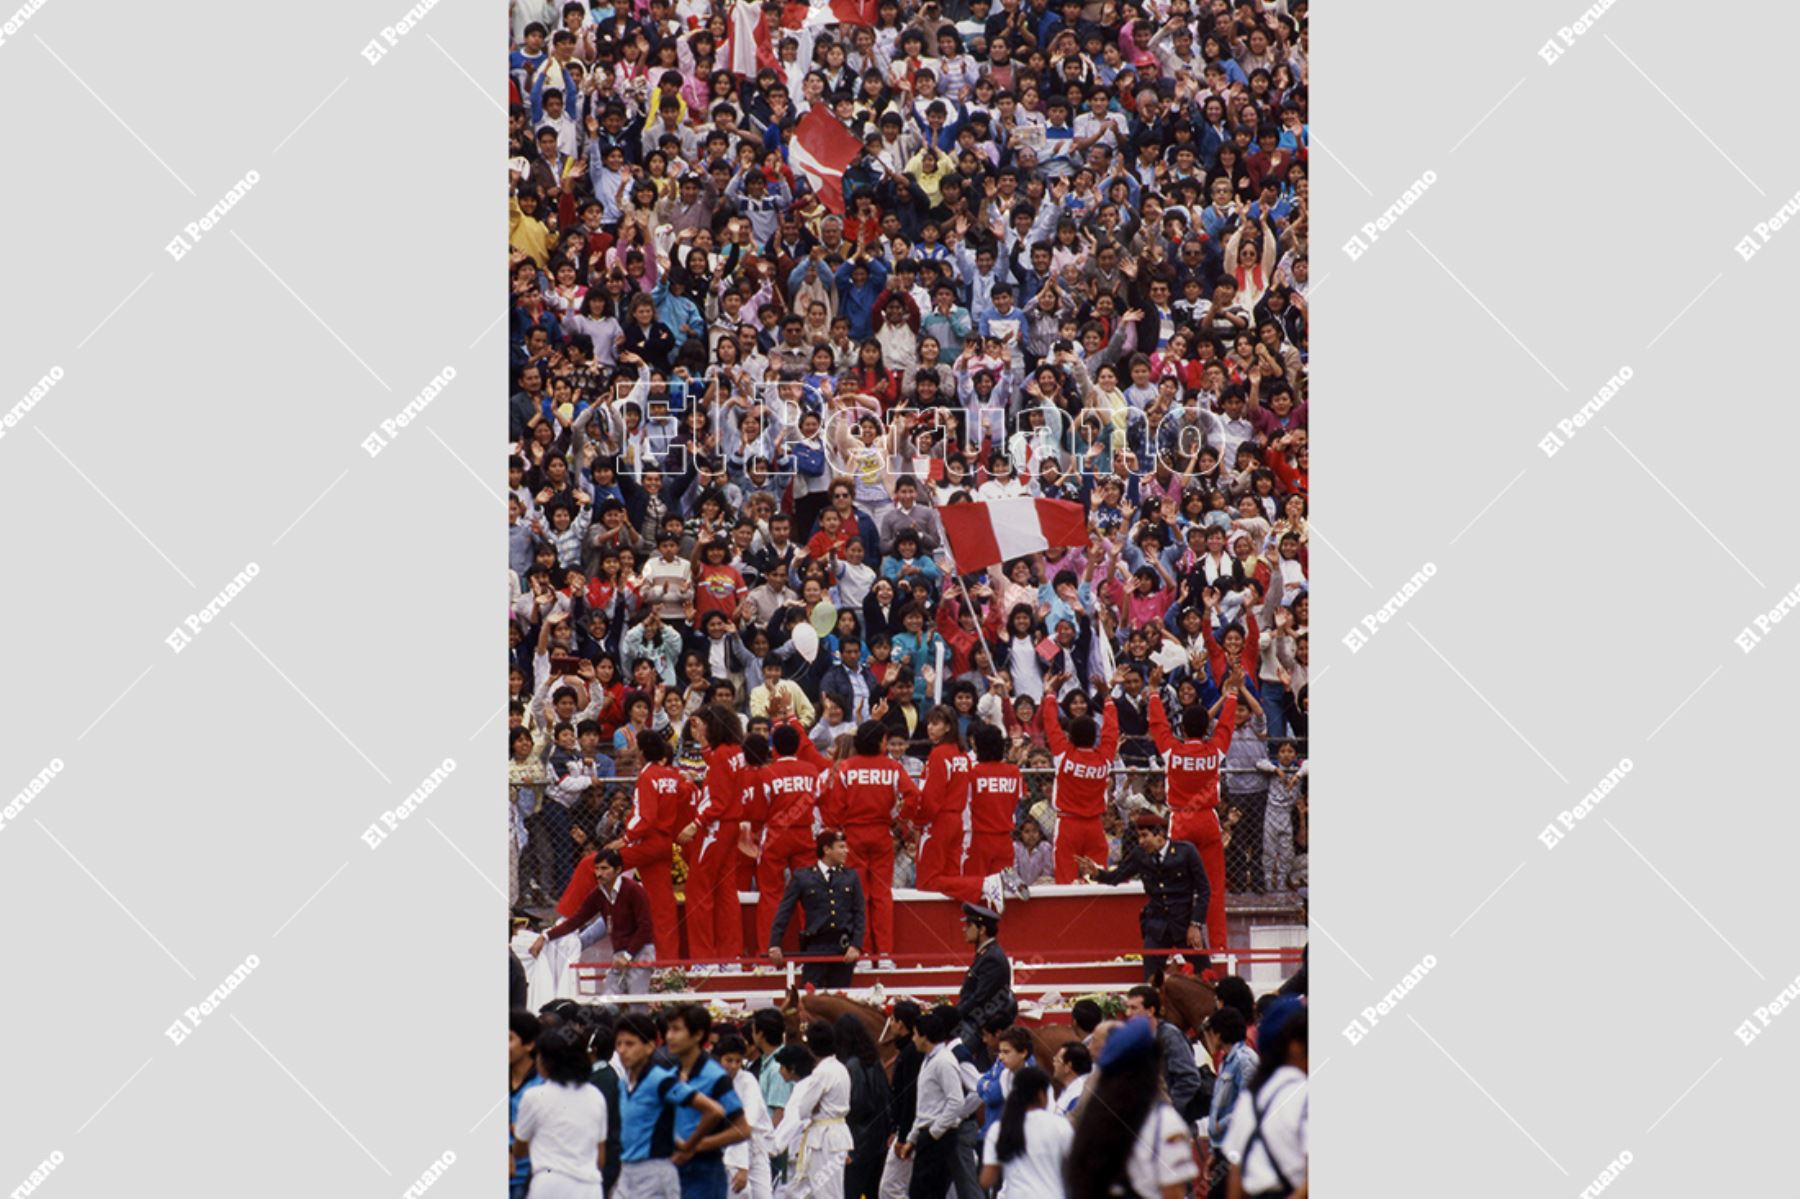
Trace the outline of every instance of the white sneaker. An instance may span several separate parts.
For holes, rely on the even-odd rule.
[[[985,876],[982,886],[982,897],[985,905],[997,913],[1003,914],[1004,910],[1006,889],[1001,872]]]
[[[885,971],[891,971],[897,969],[896,963],[891,958],[883,957],[878,961],[878,968]]]
[[[718,972],[724,974],[732,975],[744,973],[742,967],[739,963],[731,962],[718,967]]]
[[[858,958],[854,964],[853,971],[857,973],[866,972],[874,968],[869,959],[863,958]]]
[[[691,978],[699,978],[710,977],[718,973],[718,967],[711,964],[698,964],[686,971],[687,975]]]

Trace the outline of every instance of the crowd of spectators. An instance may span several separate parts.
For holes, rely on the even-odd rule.
[[[514,0],[510,12],[509,787],[514,907],[554,904],[584,853],[619,842],[632,822],[635,776],[675,766],[702,780],[722,709],[735,712],[748,753],[794,721],[832,758],[871,720],[887,727],[887,754],[918,774],[932,753],[927,727],[994,725],[1034,787],[1018,813],[1014,870],[1026,884],[1048,878],[1055,825],[1050,733],[1115,720],[1116,769],[1104,815],[1109,860],[1118,863],[1135,809],[1167,810],[1151,696],[1179,728],[1194,708],[1234,722],[1217,787],[1229,891],[1286,894],[1305,887],[1308,786],[1309,157],[1307,0],[867,0],[740,7],[746,0],[637,0],[625,6]],[[1107,1054],[1091,1010],[1079,1045],[1039,1063],[1009,1029],[943,1071],[978,1070],[986,1136],[958,1152],[983,1173],[893,1181],[923,1120],[921,1064],[949,1051],[932,1013],[909,1010],[892,1046],[913,1063],[879,1068],[851,1022],[793,1033],[764,1011],[742,1029],[717,1029],[703,1006],[628,1015],[578,1004],[513,1018],[514,1195],[859,1194],[1061,1196],[1291,1193],[1305,1186],[1305,1013],[1263,1026],[1241,979],[1228,978],[1197,1046],[1156,1016],[1153,990],[1134,989]],[[1000,564],[954,560],[938,513],[948,505],[1030,495],[1084,506],[1087,542]],[[826,164],[796,142],[797,122],[821,110],[860,147],[851,162]],[[920,830],[895,820],[895,884],[912,883]],[[877,1089],[888,1095],[886,1146],[865,1149]],[[1187,1053],[1207,1086],[1204,1103],[1170,1073]]]
[[[972,1047],[955,1036],[956,1009],[898,1000],[884,1018],[873,1010],[805,1021],[765,1007],[742,1021],[717,1019],[703,1004],[677,1004],[649,1014],[562,999],[535,1013],[515,1006],[508,1021],[513,1199],[949,1199],[1074,1199],[1301,1196],[1308,1192],[1308,1024],[1304,971],[1257,1001],[1239,978],[1219,982],[1217,1009],[1201,1022],[1195,1042],[1148,985],[1131,987],[1111,1020],[1092,998],[1077,1003],[1070,1032],[1050,1047],[1003,1018],[986,1026]]]
[[[964,738],[976,721],[1000,726],[1018,765],[1049,767],[1047,723],[1097,718],[1109,692],[1119,721],[1118,777],[1106,817],[1114,861],[1132,807],[1163,803],[1146,703],[1157,692],[1171,716],[1238,697],[1220,796],[1230,890],[1283,893],[1305,886],[1309,508],[1307,27],[1305,0],[958,0],[874,0],[868,24],[824,24],[797,3],[757,11],[778,61],[732,74],[733,11],[721,0],[659,0],[624,6],[514,2],[510,67],[509,733],[514,903],[555,898],[584,850],[613,841],[628,821],[638,733],[665,731],[682,766],[703,767],[694,725],[704,704],[729,704],[752,736],[792,716],[828,754],[865,719],[887,724],[890,754],[917,771],[927,755],[926,713],[943,704]],[[1002,564],[953,562],[937,512],[944,505],[1024,495],[1068,499],[1088,509],[1088,543]],[[823,106],[863,147],[841,175],[841,214],[792,136],[798,118]],[[1042,786],[1019,820],[1018,869],[1027,882],[1044,876],[1056,812]],[[896,824],[897,873],[905,886],[916,830]]]

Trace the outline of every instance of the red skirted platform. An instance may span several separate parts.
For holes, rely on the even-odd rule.
[[[1033,886],[1030,900],[1009,900],[1002,915],[999,938],[1015,963],[1106,959],[1142,948],[1137,917],[1144,903],[1141,885],[1133,882],[1114,887],[1097,885]],[[939,964],[967,961],[969,950],[961,935],[961,902],[936,892],[901,889],[894,891],[894,958],[898,963]],[[757,949],[755,928],[756,892],[738,893],[746,945]],[[784,940],[784,951],[797,952],[800,915],[797,911]],[[684,907],[682,956],[688,952]]]

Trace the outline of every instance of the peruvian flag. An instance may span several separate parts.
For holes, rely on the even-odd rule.
[[[753,77],[764,67],[780,72],[781,68],[759,5],[748,0],[740,0],[732,8],[727,37],[725,61],[726,69],[742,77]]]
[[[796,29],[838,24],[853,25],[874,25],[877,14],[877,0],[790,0],[784,5],[782,22],[785,28]]]
[[[822,106],[814,106],[797,123],[789,150],[789,163],[806,177],[829,211],[842,215],[845,210],[841,175],[862,150],[860,140]]]
[[[1088,538],[1085,510],[1081,504],[1068,501],[1020,497],[945,506],[938,509],[955,563],[962,570],[977,569],[1053,548],[1086,545]]]

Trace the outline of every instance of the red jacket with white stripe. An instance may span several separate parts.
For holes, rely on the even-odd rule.
[[[840,763],[831,778],[824,806],[827,823],[842,828],[873,825],[885,827],[892,822],[897,802],[916,805],[921,797],[917,786],[901,765],[885,755],[855,755]]]
[[[1019,768],[1010,762],[977,762],[972,769],[970,791],[971,829],[973,833],[1010,836],[1015,815],[1025,796],[1025,781]]]
[[[775,759],[760,770],[760,798],[750,812],[750,820],[765,822],[772,831],[810,830],[824,789],[825,772],[830,763],[803,734],[796,757]]]
[[[1172,730],[1159,695],[1153,692],[1148,705],[1149,726],[1156,746],[1165,759],[1168,801],[1173,812],[1216,808],[1219,802],[1218,789],[1220,772],[1235,727],[1236,694],[1227,694],[1211,735],[1205,741],[1191,741],[1177,737]]]
[[[915,825],[933,825],[954,815],[960,820],[969,802],[970,770],[973,764],[972,757],[946,741],[934,747],[927,761],[922,792],[916,805],[902,813],[903,817]]]
[[[1120,737],[1116,709],[1109,694],[1105,702],[1103,727],[1096,747],[1083,749],[1072,746],[1053,711],[1047,713],[1043,723],[1050,749],[1055,756],[1054,806],[1058,814],[1084,819],[1098,819],[1102,814],[1111,777],[1111,768]]]
[[[704,756],[708,766],[705,778],[705,793],[697,814],[704,824],[745,820],[745,791],[754,787],[754,774],[747,765],[741,745],[724,744],[707,750]]]
[[[665,764],[659,763],[644,767],[637,779],[632,814],[624,833],[625,844],[620,853],[627,867],[636,867],[650,862],[670,860],[675,837],[689,820],[697,795],[695,787],[675,769]]]

